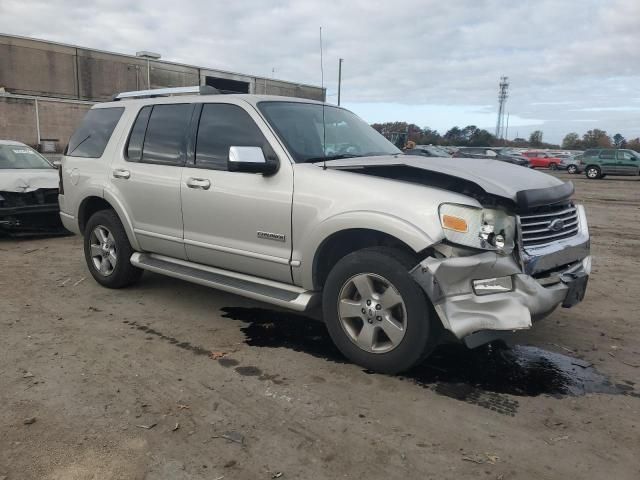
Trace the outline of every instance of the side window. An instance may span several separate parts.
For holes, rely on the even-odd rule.
[[[238,106],[230,104],[204,104],[200,118],[196,142],[195,167],[219,170],[226,170],[230,146],[256,146],[262,148],[266,158],[274,158],[275,154],[258,127],[248,113]]]
[[[588,157],[594,157],[598,156],[599,150],[588,150],[583,154],[585,158]]]
[[[602,159],[606,160],[610,160],[615,158],[615,151],[611,150],[603,150],[600,154],[599,158]]]
[[[148,123],[152,108],[152,106],[145,106],[140,111],[131,131],[127,147],[127,160],[130,161],[139,162],[142,157],[143,145]]]
[[[632,152],[622,150],[618,150],[617,155],[617,159],[620,160],[630,160],[632,159],[636,157],[631,153]]]
[[[154,105],[149,118],[140,161],[144,163],[150,163],[166,165],[182,165],[186,139],[185,133],[189,124],[193,106],[189,104],[165,104],[163,105]]]
[[[103,154],[107,144],[124,110],[123,106],[116,108],[108,108],[92,109],[87,112],[81,124],[71,137],[67,149],[67,156],[77,157],[100,158]]]

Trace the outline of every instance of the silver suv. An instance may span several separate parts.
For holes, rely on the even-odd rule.
[[[84,251],[89,270],[98,283],[116,289],[137,281],[144,269],[304,312],[318,305],[332,339],[345,356],[368,369],[390,373],[406,370],[426,357],[444,336],[454,337],[473,347],[497,339],[515,330],[526,329],[561,305],[569,308],[583,299],[590,270],[589,237],[584,209],[572,201],[573,186],[546,174],[489,159],[433,158],[405,155],[350,111],[331,105],[291,98],[247,95],[176,95],[173,91],[155,90],[120,94],[115,101],[94,106],[71,138],[62,162],[60,185],[61,218],[68,229],[84,236]]]

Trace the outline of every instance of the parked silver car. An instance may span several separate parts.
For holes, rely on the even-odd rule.
[[[332,105],[292,98],[248,95],[160,96],[176,92],[154,90],[120,95],[116,101],[93,106],[70,141],[62,163],[61,217],[68,228],[84,236],[85,257],[91,274],[102,285],[112,288],[128,286],[146,269],[303,312],[319,304],[330,335],[345,356],[368,369],[391,373],[407,370],[428,355],[446,331],[473,347],[520,329],[526,329],[561,305],[568,308],[583,299],[590,270],[589,239],[585,209],[572,201],[573,186],[546,174],[493,160],[433,158],[406,156],[350,111]]]

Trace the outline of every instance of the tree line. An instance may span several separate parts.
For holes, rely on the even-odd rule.
[[[626,148],[640,151],[640,138],[627,140],[619,132],[611,136],[605,131],[598,129],[589,130],[581,136],[575,132],[567,133],[560,145],[543,142],[543,132],[539,130],[533,131],[528,138],[516,138],[512,140],[499,139],[485,129],[481,129],[474,125],[469,125],[463,128],[455,126],[441,134],[436,130],[426,127],[422,128],[414,124],[403,122],[387,122],[385,123],[375,123],[371,126],[400,148],[404,147],[409,140],[419,145],[466,146],[507,146],[525,148],[542,148],[574,150],[585,150],[591,148]]]

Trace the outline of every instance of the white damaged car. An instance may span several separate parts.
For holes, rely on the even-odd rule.
[[[63,231],[59,217],[58,188],[59,181],[57,169],[46,159],[37,152],[23,143],[6,140],[0,140],[0,235],[55,233]]]

